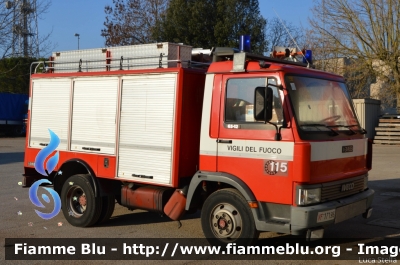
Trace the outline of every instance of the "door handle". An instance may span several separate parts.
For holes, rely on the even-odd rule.
[[[102,150],[99,148],[86,147],[82,147],[83,150],[98,151]]]
[[[219,143],[232,144],[232,140],[226,140],[218,139],[217,142]]]

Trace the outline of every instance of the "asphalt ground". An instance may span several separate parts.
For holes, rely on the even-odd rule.
[[[0,258],[0,264],[54,264],[54,261],[17,261],[5,260],[5,249],[10,246],[5,245],[5,238],[105,238],[111,241],[115,238],[150,238],[157,242],[159,238],[204,238],[200,221],[200,212],[185,216],[182,221],[182,225],[180,229],[178,223],[158,214],[137,210],[131,211],[117,204],[114,213],[110,220],[100,226],[85,228],[78,228],[70,225],[61,213],[52,219],[48,220],[41,219],[34,211],[35,207],[30,201],[27,188],[22,188],[19,184],[22,180],[25,138],[10,138],[0,137],[0,203],[1,207],[0,222],[0,235],[1,239]],[[339,238],[338,245],[347,246],[356,246],[360,238],[366,238],[377,240],[387,237],[400,237],[400,146],[382,145],[374,145],[373,167],[369,175],[369,187],[375,190],[372,218],[367,219],[356,217],[325,229],[324,239]],[[144,264],[160,264],[166,262],[170,264],[202,264],[206,262],[213,264],[328,264],[353,264],[366,263],[366,260],[328,260],[324,261],[306,260],[253,260],[249,261],[237,260],[220,261],[210,260],[206,257],[201,260],[167,260],[117,261],[98,260],[94,261],[57,261],[57,264],[108,264],[112,263],[125,264],[139,263]],[[262,233],[260,236],[259,245],[266,243],[269,238],[298,239],[298,237],[273,233]],[[400,258],[400,256],[387,262],[392,263]],[[381,260],[375,260],[375,263],[385,263]]]

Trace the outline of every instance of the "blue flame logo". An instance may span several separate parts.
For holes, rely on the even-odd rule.
[[[46,169],[44,166],[45,160],[55,151],[58,146],[60,142],[59,138],[54,132],[49,129],[50,137],[50,143],[37,154],[35,161],[35,168],[37,172],[44,176],[49,177],[49,172],[51,173],[55,168],[59,160],[59,152],[57,151],[53,156],[48,159],[46,165]],[[52,218],[56,216],[60,211],[61,207],[61,200],[58,194],[52,189],[43,187],[48,191],[52,197],[54,202],[54,210],[50,213],[43,213],[37,210],[35,210],[38,215],[42,218],[47,220]],[[37,193],[39,186],[44,183],[52,184],[49,180],[45,179],[41,179],[32,185],[29,190],[29,197],[32,203],[36,206],[42,208],[46,208],[40,201],[37,195]],[[42,194],[42,198],[46,203],[50,203],[50,199],[46,194]]]
[[[46,165],[46,169],[44,168],[44,164],[45,160],[49,155],[55,151],[58,146],[60,142],[59,138],[54,132],[49,129],[50,137],[50,143],[37,154],[35,161],[35,168],[37,172],[44,176],[49,176],[48,172],[52,172],[56,166],[59,160],[59,152],[57,151],[55,155],[53,157],[49,158]]]
[[[56,191],[52,189],[44,187],[50,194],[53,198],[54,202],[54,210],[50,213],[43,213],[37,210],[34,211],[38,214],[39,218],[40,217],[47,220],[52,218],[54,217],[60,212],[61,208],[61,201],[59,196]],[[37,195],[37,193],[39,186],[40,185],[44,183],[52,184],[49,180],[45,179],[43,179],[34,183],[29,190],[29,197],[32,203],[36,206],[41,208],[45,208],[45,207],[40,201]],[[42,194],[42,198],[46,203],[50,203],[50,199],[49,198],[46,194]]]

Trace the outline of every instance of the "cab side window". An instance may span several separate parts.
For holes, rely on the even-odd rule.
[[[254,93],[256,87],[262,87],[268,84],[276,84],[276,79],[270,78],[238,78],[234,79],[229,79],[226,87],[225,110],[225,123],[256,123],[265,124],[262,122],[258,122],[254,120],[253,110],[254,108]],[[280,92],[277,87],[273,86],[272,87],[274,93],[273,108],[273,117],[271,121],[278,124],[283,122],[282,104]]]

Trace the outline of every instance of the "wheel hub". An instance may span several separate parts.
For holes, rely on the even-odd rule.
[[[80,186],[74,185],[72,186],[70,186],[70,187],[67,194],[68,207],[73,216],[78,217],[82,216],[85,211],[86,211],[87,203],[87,199],[85,194],[83,190]]]
[[[87,200],[86,202],[86,197],[87,196],[83,195],[79,197],[79,204],[82,206],[86,206]]]
[[[237,238],[240,234],[242,224],[242,220],[236,209],[232,205],[228,204],[221,204],[214,208],[211,221],[214,234],[218,237],[223,238]]]
[[[224,229],[227,225],[227,224],[226,220],[222,219],[220,219],[218,223],[219,227],[222,229]]]

